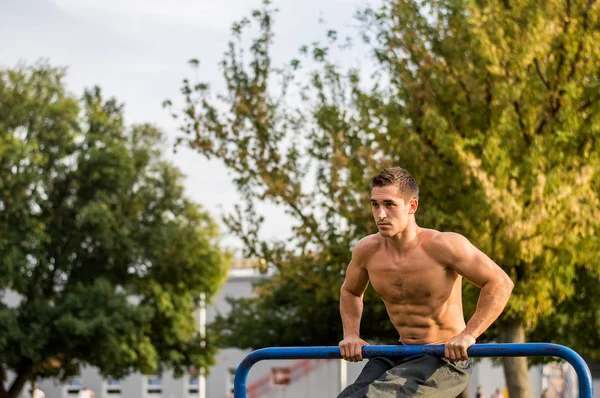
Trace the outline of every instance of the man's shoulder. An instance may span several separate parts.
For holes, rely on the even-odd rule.
[[[423,230],[420,234],[421,245],[427,249],[438,249],[442,246],[445,246],[459,244],[466,242],[466,238],[462,235],[458,233],[454,232],[444,232],[431,229],[426,229],[428,230]]]
[[[431,230],[425,236],[421,238],[421,245],[424,251],[437,260],[449,260],[455,256],[469,245],[469,241],[462,235],[455,232],[443,232]]]
[[[365,237],[358,241],[353,250],[353,256],[356,257],[366,258],[374,254],[379,248],[382,242],[382,237],[378,234],[372,234]]]

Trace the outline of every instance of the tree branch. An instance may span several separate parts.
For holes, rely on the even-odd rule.
[[[560,55],[557,64],[555,82],[554,87],[552,87],[552,93],[550,104],[550,115],[543,118],[535,130],[536,135],[540,134],[547,123],[552,121],[561,108],[562,104],[561,98],[565,91],[558,88],[560,87],[561,74],[565,61],[565,56],[566,50],[564,37],[568,36],[568,32],[571,20],[571,0],[567,0],[567,6],[565,19],[565,23],[563,27],[563,38],[560,47]]]
[[[307,216],[305,216],[301,209],[294,203],[290,202],[287,203],[301,219],[303,223],[304,223],[309,226],[313,230],[315,238],[324,246],[327,246],[327,242],[325,242],[321,236],[319,236],[318,232],[315,227],[313,222],[311,222]]]
[[[498,257],[497,248],[497,237],[503,222],[503,218],[499,217],[497,222],[494,226],[491,231],[491,246],[490,257],[492,258],[496,258]]]
[[[539,135],[540,134],[547,123],[548,121],[545,117],[540,123],[538,126],[535,131],[535,135]]]
[[[472,101],[471,100],[471,94],[463,80],[462,80],[450,65],[447,59],[446,61],[447,69],[450,75],[455,78],[463,90],[465,92],[468,104],[471,105]]]
[[[531,143],[531,138],[527,135],[526,131],[526,127],[524,123],[522,113],[518,101],[513,101],[513,106],[518,116],[518,120],[519,124],[522,134],[523,138],[527,145],[528,147]]]
[[[544,77],[540,68],[540,66],[537,58],[534,58],[534,62],[535,68],[537,73],[544,85],[548,90],[551,90],[551,88],[548,82]]]
[[[430,81],[424,73],[421,80],[423,87],[429,89],[425,91],[430,93],[432,98],[439,104],[441,104],[441,109],[445,110],[452,108],[449,103],[443,100],[442,96],[437,95]],[[461,121],[457,119],[451,110],[450,115],[446,118],[459,135],[462,138],[466,137],[459,126]],[[468,95],[467,96],[468,101],[470,104],[470,99]]]
[[[560,47],[561,49],[560,55],[557,63],[556,78],[553,90],[554,101],[551,97],[550,110],[550,115],[542,120],[535,131],[536,135],[541,133],[545,125],[554,118],[559,111],[562,104],[561,97],[564,93],[564,90],[559,90],[561,72],[565,62],[565,53],[566,51],[564,37]],[[563,27],[563,35],[567,37],[571,19],[571,0],[567,0],[567,7],[565,19],[565,23]]]
[[[486,92],[485,101],[488,113],[487,123],[488,127],[491,124],[492,114],[491,108],[493,97],[490,78],[491,78],[491,76],[489,72],[486,74],[485,85],[485,94]]]
[[[568,30],[570,25],[571,17],[571,0],[566,0],[567,5],[566,14],[564,18],[565,22],[563,29],[563,38],[562,42],[560,46],[561,50],[560,56],[557,63],[556,76],[556,83],[553,90],[557,90],[559,85],[561,72],[564,65],[566,48],[565,47],[565,41],[564,36],[568,36]]]
[[[581,111],[585,110],[593,104],[600,99],[600,96],[595,98],[590,99],[581,106],[578,110]]]
[[[588,29],[588,23],[589,11],[593,3],[593,0],[588,0],[587,5],[583,13],[583,21],[582,28],[583,32],[580,36],[581,38],[578,42],[577,51],[576,49],[575,58],[571,65],[571,69],[567,78],[570,79],[575,75],[576,66],[580,59],[583,46],[583,42],[586,36],[586,33]]]

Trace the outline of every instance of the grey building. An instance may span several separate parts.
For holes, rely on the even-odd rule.
[[[122,380],[107,380],[102,378],[96,369],[90,367],[84,368],[79,376],[72,378],[67,384],[58,384],[52,380],[44,380],[40,384],[47,398],[77,398],[80,390],[86,386],[95,392],[95,398],[229,398],[233,396],[233,377],[238,364],[250,351],[227,347],[218,353],[216,365],[209,370],[205,376],[191,375],[176,379],[168,372],[162,375],[150,375],[134,374]],[[347,384],[357,377],[365,363],[348,363],[337,360],[282,360],[276,361],[261,361],[252,368],[248,378],[248,398],[333,398]],[[201,329],[213,320],[218,313],[225,314],[229,311],[226,297],[247,297],[253,294],[252,283],[264,277],[246,262],[239,262],[230,270],[228,279],[214,302],[198,310],[196,315]],[[546,398],[563,397],[578,397],[575,371],[567,364],[544,365],[530,368],[530,377],[533,397],[538,398],[546,389]],[[469,385],[469,397],[473,397],[478,386],[483,386],[484,396],[488,397],[498,388],[503,390],[506,384],[501,366],[495,366],[491,359],[484,358],[478,361],[474,369]],[[9,304],[18,303],[19,297],[12,292],[5,292],[3,300]],[[19,398],[30,397],[28,385]],[[600,376],[600,367],[593,367],[594,377]],[[595,389],[600,391],[600,378],[595,378]]]

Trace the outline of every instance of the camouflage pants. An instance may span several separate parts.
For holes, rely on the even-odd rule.
[[[356,381],[341,392],[336,398],[393,398],[408,397],[431,398],[454,398],[460,394],[466,386],[472,370],[472,360],[462,361],[451,361],[444,358],[423,354],[395,360],[383,357],[372,358],[365,366]]]

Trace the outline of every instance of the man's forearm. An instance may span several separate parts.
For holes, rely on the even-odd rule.
[[[344,289],[341,289],[340,298],[340,311],[343,327],[344,338],[351,337],[359,337],[360,324],[363,308],[362,296],[358,296]]]
[[[482,287],[475,312],[467,324],[464,333],[471,335],[476,339],[489,328],[494,321],[498,318],[504,309],[510,297],[513,286],[511,280],[503,281],[493,283],[489,282]]]

